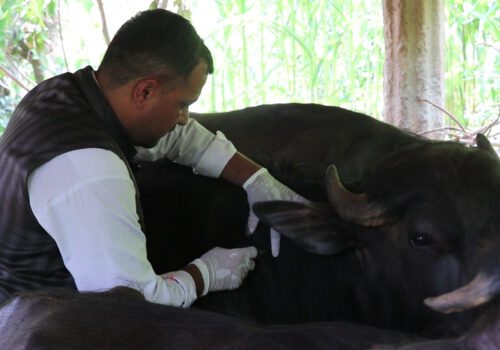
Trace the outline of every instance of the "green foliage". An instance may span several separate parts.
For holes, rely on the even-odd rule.
[[[9,55],[17,55],[17,58],[26,58],[31,55],[40,58],[48,40],[49,27],[52,22],[48,19],[54,17],[55,13],[56,4],[55,0],[33,0],[25,1],[3,0],[0,10],[2,15],[0,23],[1,33],[1,38],[0,45],[2,49],[0,58],[3,60]]]
[[[355,1],[324,0],[320,1],[298,0],[213,0],[210,7],[216,11],[210,18],[218,18],[211,30],[200,32],[214,56],[216,69],[209,81],[196,107],[198,111],[218,111],[231,110],[264,103],[297,102],[337,105],[380,117],[382,112],[384,50],[382,4],[380,0]],[[83,30],[80,38],[73,40],[72,58],[67,60],[61,49],[61,37],[59,33],[59,6],[80,7],[81,17],[86,16],[89,31],[100,24],[95,0],[0,0],[0,135],[16,103],[35,82],[63,71],[76,69],[92,62],[98,62],[103,50],[90,50],[97,40],[90,40],[87,31]],[[498,0],[445,0],[446,12],[445,32],[446,36],[446,101],[445,108],[456,116],[465,126],[474,127],[490,121],[498,112],[498,96],[500,89],[500,17]],[[151,0],[138,0],[144,10],[151,5]],[[197,27],[196,11],[193,7],[193,22]],[[109,10],[108,18],[116,14]]]
[[[500,87],[500,7],[498,0],[483,0],[469,1],[459,0],[457,1],[446,1],[447,8],[446,67],[446,75],[445,79],[446,89],[446,109],[456,116],[464,126],[479,125],[498,116],[498,102]]]
[[[56,7],[56,0],[32,0],[26,1],[4,0],[0,3],[0,66],[3,70],[0,74],[0,133],[2,132],[11,113],[23,94],[36,83],[44,79],[46,68],[50,63],[51,59],[47,54],[50,44],[50,34]]]
[[[51,76],[65,71],[67,66],[64,58],[60,49],[61,43],[59,32],[59,6],[63,1],[67,4],[68,0],[0,0],[0,134],[1,134],[15,106],[26,92],[37,83]],[[85,8],[87,15],[94,5],[94,0],[78,0],[78,4]]]
[[[344,106],[348,108],[360,110],[380,116],[382,97],[384,47],[382,27],[382,7],[380,1],[341,1],[329,0],[313,2],[305,0],[251,1],[247,0],[229,1],[218,0],[217,4],[220,18],[214,31],[206,35],[206,42],[215,56],[216,71],[212,79],[210,93],[205,92],[201,102],[204,109],[221,111],[265,103],[290,102],[312,102]]]

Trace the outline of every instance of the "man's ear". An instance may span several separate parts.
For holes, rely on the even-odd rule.
[[[133,92],[133,96],[134,102],[137,108],[142,110],[146,107],[149,101],[151,101],[153,94],[159,90],[159,83],[156,79],[152,78],[140,79],[135,85]]]

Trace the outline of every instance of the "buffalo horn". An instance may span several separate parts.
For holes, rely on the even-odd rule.
[[[479,273],[473,280],[466,285],[448,293],[435,297],[426,298],[424,301],[425,304],[436,311],[447,313],[458,312],[470,309],[483,304],[489,301],[493,298],[500,292],[500,282],[493,276],[489,276],[484,273]]]
[[[328,167],[326,174],[326,188],[329,200],[335,210],[340,217],[348,221],[364,226],[379,226],[385,223],[386,219],[383,214],[387,211],[384,207],[370,203],[367,199],[365,194],[356,194],[349,191],[344,187],[340,180],[338,172],[335,166],[333,164]]]

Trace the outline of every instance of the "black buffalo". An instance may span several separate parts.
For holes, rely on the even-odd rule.
[[[465,333],[458,337],[433,340],[427,340],[401,345],[378,345],[373,347],[372,350],[500,350],[500,305],[490,307],[483,315],[481,315],[472,327]]]
[[[210,293],[197,301],[191,310],[182,310],[145,302],[138,292],[120,288],[107,293],[85,294],[62,290],[30,292],[13,298],[0,308],[0,348],[19,349],[96,348],[229,349],[262,348],[361,349],[373,344],[394,344],[391,348],[421,349],[428,345],[452,349],[483,345],[498,348],[498,295],[500,288],[500,223],[497,215],[500,195],[500,161],[485,138],[478,135],[478,148],[469,148],[455,143],[431,141],[407,133],[364,115],[333,107],[291,104],[262,106],[222,114],[194,116],[210,129],[223,131],[241,151],[265,166],[279,179],[313,202],[305,205],[286,202],[257,203],[255,210],[265,224],[276,227],[283,235],[280,258],[272,258],[269,252],[268,226],[260,225],[253,237],[243,235],[249,210],[244,190],[223,181],[194,175],[191,170],[166,161],[147,163],[135,174],[140,186],[148,237],[148,256],[158,273],[178,269],[215,245],[231,247],[255,244],[259,250],[256,268],[238,291]],[[358,323],[448,339],[408,344],[415,337],[376,330]],[[236,318],[201,310],[196,307],[240,316]],[[297,325],[261,326],[266,324],[293,323]]]
[[[431,141],[408,133],[364,115],[338,108],[316,105],[287,104],[260,106],[239,111],[209,115],[193,115],[208,128],[224,132],[240,151],[267,167],[272,174],[304,196],[314,201],[310,206],[278,202],[259,205],[255,208],[264,222],[277,228],[286,237],[282,241],[280,257],[274,260],[269,253],[268,230],[263,224],[252,237],[243,237],[248,208],[244,191],[223,181],[196,176],[189,170],[167,162],[146,163],[138,174],[148,233],[148,254],[156,270],[162,272],[181,267],[214,245],[229,247],[255,244],[260,252],[255,271],[251,273],[240,290],[210,294],[197,302],[194,306],[227,313],[263,323],[298,323],[314,321],[344,320],[434,336],[461,334],[486,308],[499,292],[500,224],[497,213],[500,208],[500,161],[485,138],[479,135],[477,148],[470,148],[456,143]]]
[[[105,293],[79,293],[75,291],[60,289],[52,289],[21,293],[8,301],[0,308],[0,348],[11,350],[68,350],[116,350],[138,349],[159,350],[252,350],[256,349],[277,350],[350,350],[365,349],[377,344],[405,344],[418,339],[402,334],[340,322],[291,325],[260,326],[240,319],[196,309],[187,310],[146,302],[140,293],[135,290],[123,287],[119,287]]]

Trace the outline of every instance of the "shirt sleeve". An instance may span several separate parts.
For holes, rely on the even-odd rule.
[[[236,152],[236,150],[232,143],[227,139],[222,132],[217,131],[215,135],[193,119],[189,119],[188,123],[184,126],[176,125],[174,129],[165,135],[158,143],[155,147],[151,148],[136,147],[138,152],[136,158],[140,160],[156,160],[164,157],[180,164],[192,167],[194,172],[203,175],[211,177],[219,177],[226,164]]]
[[[188,307],[196,298],[196,290],[194,282],[190,275],[182,270],[158,276],[147,259],[145,236],[140,228],[135,202],[135,189],[125,164],[115,153],[101,149],[82,149],[63,154],[46,163],[34,171],[28,178],[28,190],[32,211],[41,225],[56,242],[66,267],[72,275],[79,291],[102,291],[118,286],[127,286],[139,290],[148,301],[169,305]]]

